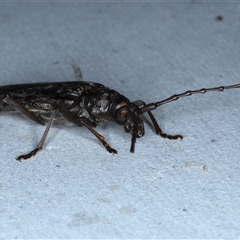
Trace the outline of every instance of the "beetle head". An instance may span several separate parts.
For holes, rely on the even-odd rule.
[[[144,134],[145,133],[142,115],[142,113],[140,109],[136,104],[124,101],[114,106],[114,120],[117,124],[122,125],[123,125],[125,132],[130,133],[132,136],[132,140],[130,152],[134,152],[134,147],[136,140],[136,138],[141,138]]]

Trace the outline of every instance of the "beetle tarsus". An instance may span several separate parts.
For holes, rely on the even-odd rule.
[[[36,148],[29,153],[24,155],[21,155],[16,158],[16,160],[21,162],[21,160],[27,160],[32,157],[36,155],[38,151],[39,151],[43,148],[36,147],[38,148]]]

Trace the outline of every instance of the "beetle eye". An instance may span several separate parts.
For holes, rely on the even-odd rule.
[[[127,116],[128,112],[129,112],[127,107],[123,107],[119,109],[116,113],[115,120],[117,124],[124,125],[127,121]]]

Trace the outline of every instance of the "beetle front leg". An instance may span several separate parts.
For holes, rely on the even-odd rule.
[[[97,138],[108,152],[113,154],[117,154],[117,151],[109,146],[110,145],[106,142],[104,137],[95,130],[93,128],[97,126],[97,124],[92,122],[88,119],[83,117],[80,117],[74,113],[65,108],[65,107],[61,105],[59,106],[58,107],[58,112],[66,119],[76,125],[80,127],[84,126],[85,127]]]
[[[163,132],[160,127],[155,118],[151,112],[152,111],[147,111],[148,114],[153,124],[156,134],[162,136],[160,137],[166,138],[170,140],[182,140],[183,138],[183,136],[181,135],[170,135],[166,133]],[[141,100],[139,100],[134,102],[136,105],[140,107],[140,109],[146,105],[146,103]]]

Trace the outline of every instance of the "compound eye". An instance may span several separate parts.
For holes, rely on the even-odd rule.
[[[127,116],[128,112],[129,112],[127,107],[123,107],[119,109],[116,113],[115,119],[116,123],[120,125],[124,125],[127,121]]]

